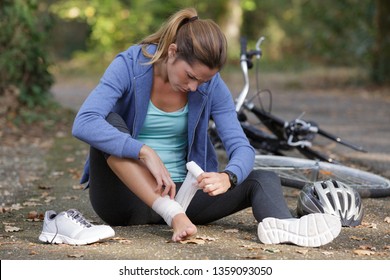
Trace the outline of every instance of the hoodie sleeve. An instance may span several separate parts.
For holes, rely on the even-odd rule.
[[[107,122],[106,117],[112,111],[118,100],[125,96],[131,94],[131,70],[130,63],[125,60],[129,58],[121,53],[114,59],[105,72],[96,88],[90,94],[84,102],[75,118],[72,130],[73,136],[106,153],[120,157],[137,158],[142,145],[142,143],[133,138],[128,134],[121,132]]]

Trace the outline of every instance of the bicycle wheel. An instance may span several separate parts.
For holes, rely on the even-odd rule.
[[[330,179],[338,180],[356,189],[363,198],[374,198],[388,196],[390,195],[390,181],[384,177],[368,172],[338,164],[334,164],[318,161],[291,157],[268,155],[257,155],[255,161],[254,169],[270,170],[276,172],[280,177],[283,186],[301,189],[306,183]]]

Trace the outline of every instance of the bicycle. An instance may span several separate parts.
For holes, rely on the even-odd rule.
[[[247,42],[245,38],[241,38],[241,45],[240,64],[244,79],[244,86],[235,101],[237,115],[243,130],[251,144],[257,152],[254,169],[272,170],[278,174],[283,186],[301,189],[306,184],[310,182],[332,179],[340,181],[356,189],[362,197],[381,197],[390,195],[390,181],[382,176],[366,171],[344,165],[324,153],[313,148],[313,141],[316,135],[321,136],[342,145],[361,152],[366,152],[363,147],[356,145],[322,129],[315,122],[303,120],[299,117],[291,121],[286,121],[271,113],[271,105],[266,111],[261,99],[261,94],[267,93],[272,104],[272,91],[260,89],[258,75],[258,63],[262,55],[261,45],[264,40],[263,36],[257,41],[255,50],[247,50]],[[253,57],[256,57],[256,93],[251,99],[247,98],[250,88],[249,71],[253,66]],[[211,139],[217,149],[223,148],[214,125],[211,120],[209,131]],[[253,114],[268,131],[259,128],[249,120],[247,113]],[[288,156],[285,152],[295,150],[306,158],[301,158]],[[256,96],[261,106],[256,106],[253,101]]]

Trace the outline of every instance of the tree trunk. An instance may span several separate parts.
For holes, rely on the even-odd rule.
[[[376,39],[375,46],[373,54],[373,60],[371,76],[373,81],[377,84],[381,85],[386,84],[390,84],[390,1],[386,0],[377,0],[376,5],[375,26],[377,31],[376,35]]]
[[[239,57],[240,43],[240,30],[242,23],[242,18],[243,12],[240,4],[240,0],[229,0],[226,4],[227,8],[226,9],[226,14],[223,19],[221,23],[221,28],[225,34],[227,38],[229,49],[228,48],[229,54],[234,56]]]

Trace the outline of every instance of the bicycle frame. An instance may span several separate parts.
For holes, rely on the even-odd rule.
[[[289,122],[282,119],[260,108],[255,106],[253,102],[246,100],[250,89],[249,72],[253,65],[252,59],[255,55],[258,62],[262,55],[261,45],[265,38],[261,36],[256,44],[256,49],[247,51],[247,43],[245,38],[241,38],[241,45],[240,64],[244,80],[244,86],[235,101],[236,107],[236,111],[242,127],[245,133],[253,146],[257,149],[278,155],[283,155],[283,151],[295,149],[307,158],[336,163],[334,159],[326,155],[311,148],[313,139],[317,134],[357,151],[366,152],[362,147],[343,140],[339,137],[319,128],[317,124],[313,122],[309,122],[298,118]],[[272,134],[263,131],[257,128],[248,122],[244,111],[252,112]]]

